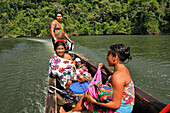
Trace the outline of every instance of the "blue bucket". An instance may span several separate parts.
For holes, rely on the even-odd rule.
[[[82,94],[86,92],[86,90],[90,83],[88,82],[79,83],[81,82],[75,82],[76,83],[72,83],[70,86],[70,90],[71,89],[73,93],[78,94]]]

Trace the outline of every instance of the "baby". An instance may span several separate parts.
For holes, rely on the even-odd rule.
[[[91,77],[91,75],[92,74],[88,73],[88,71],[87,67],[83,64],[81,64],[81,62],[80,58],[76,58],[74,61],[78,72],[78,80],[81,81],[88,81],[89,77]]]

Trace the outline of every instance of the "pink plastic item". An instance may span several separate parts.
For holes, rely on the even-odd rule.
[[[101,72],[101,70],[99,66],[98,69],[94,77],[90,83],[87,89],[92,97],[96,99],[98,95],[94,85],[95,83],[96,85],[97,81],[102,81]],[[85,105],[87,109],[89,109],[88,102],[84,102]]]

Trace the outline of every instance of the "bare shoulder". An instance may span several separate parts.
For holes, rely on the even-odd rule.
[[[114,72],[111,78],[111,81],[114,83],[124,83],[125,78],[124,77],[123,73],[119,71],[115,71],[117,72]]]
[[[127,69],[123,69],[115,72],[114,73],[112,77],[112,81],[118,83],[123,83],[125,85],[131,82],[131,77],[129,71]]]
[[[56,24],[56,23],[54,19],[51,23],[51,25]]]

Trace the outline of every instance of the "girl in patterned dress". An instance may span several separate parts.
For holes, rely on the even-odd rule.
[[[93,98],[88,91],[81,97],[80,101],[76,104],[75,108],[68,112],[79,111],[81,111],[85,109],[86,109],[86,105],[84,105],[84,100],[89,102],[93,104],[93,112],[100,113],[131,113],[133,109],[134,103],[135,94],[134,93],[134,85],[129,72],[125,65],[124,64],[125,61],[131,59],[130,53],[130,49],[128,46],[127,48],[123,45],[125,44],[116,44],[111,46],[110,46],[108,50],[107,55],[108,66],[112,66],[114,67],[114,71],[109,70],[106,66],[102,63],[99,64],[100,68],[105,69],[106,72],[108,76],[108,80],[105,85],[110,85],[112,89],[111,92],[111,99],[108,95],[108,97],[104,97],[103,93],[98,93],[98,95],[97,99]],[[65,113],[65,111],[61,106],[60,111],[60,113]],[[99,82],[95,85],[99,87],[101,82]],[[105,100],[107,101],[103,101],[103,99]],[[102,99],[100,98],[101,96],[102,98]]]

